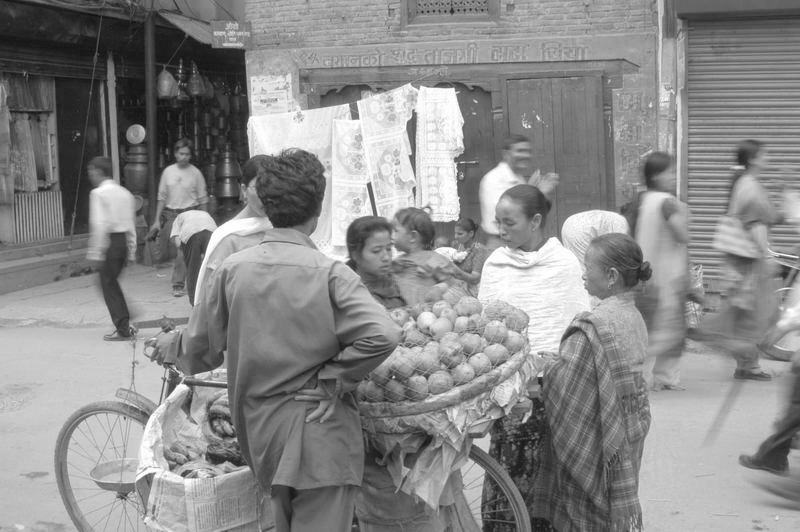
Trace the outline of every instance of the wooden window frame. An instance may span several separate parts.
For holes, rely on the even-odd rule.
[[[410,26],[428,24],[457,23],[470,23],[493,22],[499,19],[500,11],[500,0],[487,0],[489,12],[487,14],[467,15],[417,15],[416,10],[417,0],[402,0],[402,26]]]

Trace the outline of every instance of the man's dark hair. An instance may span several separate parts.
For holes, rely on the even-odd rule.
[[[504,139],[503,146],[504,151],[511,149],[511,147],[517,144],[524,143],[530,143],[530,139],[524,135],[518,134],[512,134]]]
[[[242,186],[248,186],[252,180],[256,178],[259,174],[263,172],[263,162],[271,156],[265,155],[257,155],[252,157],[247,161],[246,161],[242,167],[242,174],[239,181]]]
[[[259,175],[256,186],[257,193],[264,207],[265,213],[275,228],[282,228],[298,226],[319,215],[326,186],[323,166],[315,155],[300,149],[288,149],[283,151],[276,157],[270,157],[261,162],[263,174]]]
[[[112,176],[112,165],[111,161],[108,157],[100,156],[96,156],[90,160],[87,164],[87,169],[92,168],[96,169],[101,172],[103,176],[110,177]]]

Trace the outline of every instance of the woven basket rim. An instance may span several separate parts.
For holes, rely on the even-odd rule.
[[[469,382],[441,394],[432,395],[421,401],[381,402],[373,402],[359,401],[358,406],[361,416],[367,418],[384,418],[419,415],[441,410],[464,402],[490,390],[516,373],[523,365],[529,354],[527,347],[510,357],[507,361]]]

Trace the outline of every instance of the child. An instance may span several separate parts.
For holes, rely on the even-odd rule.
[[[435,227],[429,215],[420,208],[404,208],[397,212],[392,222],[394,245],[397,250],[402,253],[394,262],[394,269],[400,293],[409,305],[415,305],[424,301],[424,295],[434,284],[449,280],[453,265],[451,261],[432,250],[435,234]]]

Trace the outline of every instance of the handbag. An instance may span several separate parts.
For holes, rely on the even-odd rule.
[[[750,235],[739,218],[730,215],[726,215],[721,217],[717,224],[711,247],[718,251],[743,258],[755,259],[763,257],[763,254]]]

